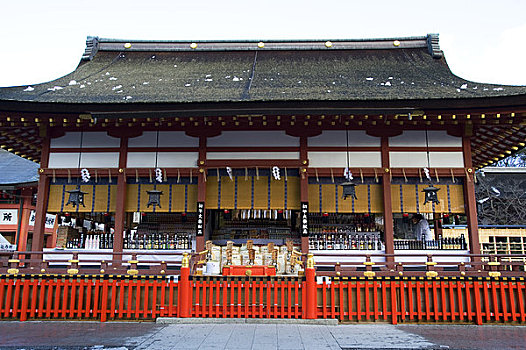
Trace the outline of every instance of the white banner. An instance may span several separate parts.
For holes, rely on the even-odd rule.
[[[0,225],[17,225],[18,223],[18,210],[16,209],[0,209]]]
[[[56,216],[57,215],[51,214],[46,214],[46,219],[45,228],[49,229],[53,229],[55,224]],[[30,214],[29,222],[29,226],[34,226],[36,218],[36,212],[32,210]]]

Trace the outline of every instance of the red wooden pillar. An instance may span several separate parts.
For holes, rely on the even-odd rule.
[[[307,263],[305,270],[306,282],[306,299],[305,304],[306,310],[305,314],[307,319],[317,319],[317,284],[315,278],[316,273],[315,272],[313,254],[308,254]]]
[[[392,210],[391,187],[390,165],[389,154],[388,137],[384,135],[381,139],[381,159],[383,171],[382,179],[383,199],[384,223],[385,254],[394,254],[394,235],[393,214]],[[390,262],[394,261],[394,257],[388,257],[386,261]]]
[[[33,192],[31,188],[24,188],[21,192],[21,211],[19,214],[19,218],[20,222],[19,229],[16,240],[17,244],[17,251],[25,251],[27,247],[27,243],[29,228],[29,220],[32,204],[31,206],[32,198],[32,192]]]
[[[46,215],[49,197],[49,176],[45,175],[43,170],[48,166],[49,160],[49,149],[50,141],[48,137],[45,137],[42,143],[41,157],[41,161],[40,163],[41,167],[39,170],[40,176],[37,189],[37,201],[35,211],[35,221],[33,233],[32,251],[43,251],[45,229]],[[40,255],[30,257],[34,260],[43,258]],[[38,266],[38,263],[33,263],[33,265]]]
[[[179,292],[179,300],[178,304],[179,310],[179,317],[191,317],[191,289],[192,287],[189,278],[190,273],[188,253],[184,253],[181,268],[179,279],[179,284],[178,288]],[[224,293],[228,292],[225,289],[223,292]]]
[[[467,218],[468,237],[469,241],[470,251],[471,254],[481,254],[478,229],[477,213],[474,182],[474,170],[472,166],[472,161],[470,137],[465,135],[462,140],[464,165],[467,171],[467,175],[465,179],[463,189],[464,189],[465,207]]]
[[[300,169],[300,203],[308,202],[308,175],[307,171],[308,163],[308,149],[307,151],[308,138],[305,136],[300,136],[300,158],[302,166]],[[309,253],[309,236],[301,236],[301,253]]]
[[[201,202],[204,203],[206,199],[206,176],[205,172],[207,171],[206,164],[206,152],[207,136],[199,136],[199,151],[198,164],[199,168],[197,190],[198,191],[197,198],[197,203]],[[206,222],[206,208],[204,214],[204,234],[200,236],[196,236],[196,251],[199,252],[203,251],[205,248]]]
[[[123,233],[125,225],[125,217],[126,187],[126,176],[125,171],[127,163],[128,137],[122,137],[120,143],[119,168],[117,178],[116,209],[115,207],[115,221],[114,234],[113,251],[119,253],[123,251]],[[122,261],[122,255],[114,255],[113,259],[117,261]]]

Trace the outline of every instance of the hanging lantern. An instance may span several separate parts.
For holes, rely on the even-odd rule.
[[[440,202],[437,193],[440,189],[430,184],[430,185],[422,190],[425,194],[425,198],[424,205],[428,203],[429,202],[437,204],[441,203]]]
[[[341,185],[343,189],[343,194],[342,199],[346,200],[349,196],[354,199],[358,199],[357,198],[355,190],[356,184],[351,181],[347,182],[345,182],[341,184]]]
[[[153,207],[157,206],[160,208],[161,208],[160,201],[160,197],[163,193],[163,192],[155,189],[147,191],[148,197],[149,195],[147,206],[148,209],[150,206],[151,205],[155,206]]]
[[[74,207],[82,205],[84,207],[85,207],[84,202],[84,195],[88,192],[84,192],[80,189],[80,185],[77,185],[76,189],[68,191],[69,195],[68,202],[67,200],[66,206],[70,204]]]

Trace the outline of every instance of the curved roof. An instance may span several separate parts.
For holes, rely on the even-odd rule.
[[[54,81],[35,85],[0,89],[0,100],[57,103],[94,104],[175,103],[277,101],[375,101],[466,99],[526,95],[526,86],[509,86],[469,82],[452,74],[438,45],[438,35],[393,39],[319,41],[273,41],[262,43],[255,41],[220,41],[195,43],[175,41],[136,41],[90,38],[83,58],[75,71]]]
[[[18,185],[38,182],[39,178],[38,171],[39,165],[31,161],[21,158],[2,149],[0,149],[0,186],[11,185]]]

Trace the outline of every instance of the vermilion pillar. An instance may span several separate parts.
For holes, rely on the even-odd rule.
[[[394,235],[393,214],[392,210],[391,187],[390,165],[389,156],[388,137],[385,136],[381,138],[381,159],[383,171],[382,181],[383,197],[384,225],[385,253],[388,254],[394,254]],[[394,257],[388,257],[386,261],[394,261]]]
[[[16,240],[17,244],[17,251],[25,251],[27,247],[27,243],[29,227],[29,219],[31,210],[32,194],[32,188],[24,188],[21,192],[21,199],[22,203],[21,207],[21,211],[19,214],[20,226],[17,236],[18,236]]]
[[[120,144],[119,169],[117,179],[116,207],[115,210],[115,224],[114,233],[113,252],[123,252],[123,233],[125,225],[125,213],[126,191],[126,179],[125,170],[127,163],[127,159],[128,137],[122,137]],[[123,256],[119,255],[115,255],[113,260],[121,260]]]
[[[37,202],[35,210],[36,214],[33,234],[32,251],[43,251],[45,228],[47,205],[48,207],[49,191],[49,177],[42,172],[48,166],[49,156],[49,149],[50,141],[48,137],[45,137],[42,144],[40,168],[39,172],[40,176],[37,189]],[[40,255],[30,257],[35,260],[43,257]]]
[[[308,143],[308,138],[305,136],[300,136],[300,158],[302,165],[300,169],[300,203],[308,202],[308,176],[307,172],[308,162],[308,151],[307,147]],[[309,237],[301,236],[301,253],[309,253]]]
[[[477,212],[476,203],[474,181],[474,170],[472,166],[471,145],[469,136],[464,136],[462,140],[464,163],[467,173],[464,183],[463,190],[464,188],[465,208],[467,218],[467,222],[469,245],[471,254],[481,254],[478,230]]]

